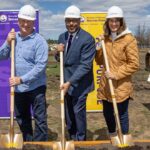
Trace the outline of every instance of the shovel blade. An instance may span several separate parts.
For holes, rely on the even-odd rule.
[[[118,136],[114,136],[110,137],[111,142],[113,146],[123,147],[134,146],[133,140],[131,134],[126,134],[128,135],[123,135],[123,142],[122,144]]]
[[[111,143],[113,146],[117,146],[120,145],[120,140],[118,136],[111,136],[110,139]]]
[[[61,142],[54,142],[53,145],[53,150],[63,150]]]
[[[0,137],[0,148],[11,148],[22,149],[23,145],[23,141],[22,134],[15,134],[13,140],[13,142],[11,142],[10,138],[10,134],[1,134]]]
[[[123,135],[124,143],[126,144],[127,142],[128,146],[134,146],[134,144],[133,139],[131,134],[126,134],[128,135]]]
[[[65,150],[75,150],[75,146],[73,141],[67,141],[66,143]]]
[[[73,141],[69,141],[67,142],[66,142],[64,146],[63,146],[61,142],[54,142],[53,145],[53,150],[75,150],[74,142]]]

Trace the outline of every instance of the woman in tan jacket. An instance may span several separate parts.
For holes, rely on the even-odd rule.
[[[138,70],[139,66],[139,58],[137,44],[136,40],[132,34],[127,28],[125,22],[122,9],[117,6],[112,6],[108,11],[107,17],[104,26],[104,35],[101,35],[98,37],[100,41],[103,37],[104,39],[105,45],[109,64],[110,70],[110,72],[107,72],[105,68],[104,60],[101,48],[97,49],[96,57],[96,61],[98,65],[104,65],[103,72],[101,79],[100,86],[99,84],[98,97],[99,99],[103,100],[103,112],[108,128],[110,137],[111,136],[115,136],[116,134],[116,126],[112,101],[108,82],[108,78],[112,79],[115,92],[115,95],[117,103],[119,114],[121,125],[122,133],[124,134],[128,134],[129,130],[129,126],[128,109],[129,100],[132,96],[133,86],[132,88],[131,78],[132,74]]]

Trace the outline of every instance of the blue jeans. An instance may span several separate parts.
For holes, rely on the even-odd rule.
[[[115,119],[114,114],[113,104],[110,102],[103,100],[103,112],[104,116],[108,129],[109,133],[113,133],[116,132],[116,123]],[[126,100],[122,102],[117,104],[118,110],[120,121],[122,132],[124,134],[128,134],[129,130],[129,123],[128,112],[129,98],[127,99]]]
[[[86,140],[86,99],[87,95],[85,95],[77,97],[71,96],[67,94],[66,93],[65,100],[65,116],[67,117],[65,117],[68,130],[70,137],[70,139],[77,141],[82,141]]]
[[[26,141],[47,141],[48,137],[48,130],[47,121],[46,104],[46,100],[45,96],[46,90],[46,86],[41,86],[29,92],[16,93],[15,91],[15,111],[16,119],[20,128],[20,129],[23,134],[23,140]],[[33,133],[32,122],[32,114],[33,112],[33,115],[35,123],[35,128]],[[32,108],[32,113],[31,114],[31,110]]]

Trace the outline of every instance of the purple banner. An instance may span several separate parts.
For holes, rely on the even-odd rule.
[[[10,89],[9,85],[10,69],[10,59],[6,59],[8,60],[1,60],[0,63],[0,118],[8,118],[10,115]],[[17,10],[9,11],[1,10],[0,13],[0,46],[4,43],[7,37],[7,35],[10,31],[13,27],[17,33],[18,30],[19,32],[18,19],[18,12]],[[37,10],[36,14],[37,12],[36,16],[37,18],[35,22],[35,28],[36,32],[39,32],[39,13]]]

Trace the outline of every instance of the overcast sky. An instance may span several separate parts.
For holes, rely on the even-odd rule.
[[[50,38],[53,39],[57,39],[60,33],[64,32],[65,31],[64,18],[63,19],[65,9],[69,6],[73,4],[80,8],[82,12],[86,11],[101,12],[107,12],[108,8],[114,5],[120,6],[123,9],[125,18],[128,26],[131,31],[135,32],[138,25],[144,25],[144,23],[147,28],[150,28],[150,0],[144,0],[146,1],[140,0],[108,0],[58,0],[60,1],[54,0],[0,0],[0,10],[7,10],[12,9],[10,10],[19,9],[24,5],[26,4],[30,4],[34,7],[40,11],[40,32],[46,39]]]

